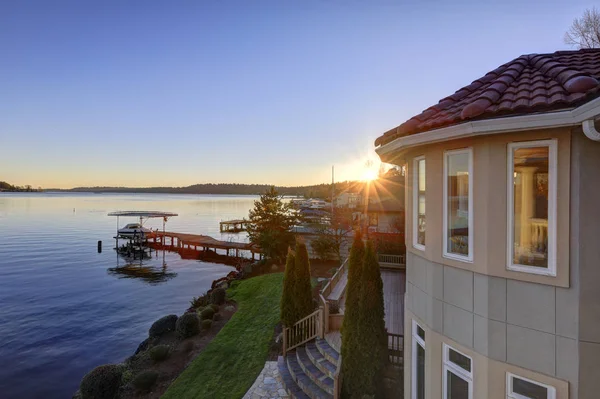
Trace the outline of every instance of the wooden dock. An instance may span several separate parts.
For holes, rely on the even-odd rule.
[[[239,232],[247,230],[247,226],[249,223],[249,221],[245,219],[233,219],[235,220],[221,221],[220,224],[220,232],[231,233]]]
[[[252,255],[252,259],[255,259],[255,254],[261,256],[260,249],[253,244],[218,240],[210,236],[194,234],[171,232],[165,232],[157,231],[147,236],[148,240],[155,243],[162,243],[162,245],[169,246],[181,249],[189,249],[197,251],[214,250],[225,250],[227,256],[231,256],[234,252],[235,257],[239,257],[241,251],[249,251]]]

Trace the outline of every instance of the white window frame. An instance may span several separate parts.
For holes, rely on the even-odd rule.
[[[473,220],[473,210],[474,206],[473,197],[473,149],[471,147],[463,149],[444,151],[443,184],[443,199],[444,203],[443,208],[443,257],[464,262],[471,263],[473,262],[473,255],[474,249],[473,245],[474,241]],[[469,155],[468,162],[468,171],[469,175],[468,182],[469,186],[468,195],[469,206],[468,213],[468,223],[469,235],[468,239],[469,251],[468,255],[464,256],[448,252],[448,157],[452,155],[465,154],[465,153]]]
[[[548,390],[547,399],[556,399],[556,389],[553,387],[542,383],[508,372],[506,374],[506,392],[507,398],[514,399],[530,399],[522,395],[513,392],[513,378],[517,378],[528,382],[545,388]]]
[[[474,365],[472,357],[471,357],[456,349],[444,343],[443,346],[443,399],[448,399],[447,384],[447,377],[448,371],[468,383],[468,399],[473,399],[473,375]],[[465,369],[449,360],[449,351],[452,350],[468,358],[471,363],[471,368],[470,372],[466,371]]]
[[[421,345],[426,355],[426,349],[425,340],[418,336],[417,328],[421,328],[424,332],[425,330],[414,320],[412,320],[412,348],[411,371],[411,399],[417,399],[417,380],[416,376],[417,368],[417,345]],[[425,376],[422,377],[425,378]]]
[[[420,156],[413,159],[413,167],[414,171],[413,176],[413,248],[423,251],[425,250],[425,245],[418,243],[418,227],[419,205],[419,163],[421,160],[425,160],[425,156]],[[427,213],[427,207],[426,210]]]
[[[508,162],[507,175],[507,269],[520,272],[550,276],[556,276],[557,225],[556,227],[557,217],[557,142],[554,138],[550,140],[544,140],[509,143],[507,155]],[[548,147],[549,151],[548,204],[548,267],[546,268],[516,264],[513,263],[514,239],[514,150],[522,148],[531,148],[533,147]]]

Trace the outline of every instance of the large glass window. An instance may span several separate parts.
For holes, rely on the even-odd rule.
[[[417,322],[413,320],[412,331],[413,342],[412,349],[412,392],[411,399],[425,399],[425,331],[419,326]]]
[[[539,383],[507,372],[507,397],[513,399],[555,399],[556,395],[556,391],[554,387]]]
[[[413,188],[414,192],[413,201],[413,244],[415,248],[422,250],[425,248],[426,222],[426,200],[425,196],[426,178],[426,172],[425,157],[419,157],[414,159],[414,175]]]
[[[508,243],[508,265],[509,269],[535,273],[555,275],[555,240],[556,156],[556,146],[553,140],[522,143],[509,144],[508,187],[508,218],[509,222]]]
[[[472,261],[473,250],[472,183],[472,149],[445,152],[444,164],[444,237],[444,256],[450,258],[466,261]]]
[[[473,372],[472,367],[472,359],[445,344],[443,348],[444,353],[443,356],[444,361],[443,374],[444,399],[472,399]]]

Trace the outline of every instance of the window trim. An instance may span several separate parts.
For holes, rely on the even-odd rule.
[[[461,149],[444,151],[443,174],[443,255],[444,258],[455,260],[468,263],[473,263],[473,255],[474,249],[473,245],[474,239],[474,233],[473,228],[474,224],[473,219],[473,210],[474,206],[473,197],[473,150],[471,147]],[[469,176],[468,180],[469,184],[468,197],[469,204],[468,215],[469,220],[468,221],[469,237],[468,238],[469,252],[467,256],[454,254],[448,252],[448,165],[448,157],[452,155],[463,154],[468,154],[468,170]]]
[[[541,140],[509,143],[507,149],[507,254],[506,266],[508,270],[533,274],[556,277],[557,273],[556,257],[557,251],[557,174],[557,139],[551,139],[547,140]],[[548,192],[548,267],[546,268],[516,264],[513,263],[514,239],[514,150],[522,148],[531,148],[533,147],[548,147],[549,151],[548,158],[549,165]]]
[[[467,355],[445,343],[443,343],[443,377],[442,385],[443,393],[443,399],[448,399],[447,384],[447,374],[450,372],[464,381],[468,383],[468,399],[473,399],[473,379],[474,363],[472,357]],[[449,351],[452,350],[468,358],[471,363],[471,371],[469,372],[453,362],[449,359]]]
[[[417,345],[420,345],[425,353],[426,355],[426,347],[425,340],[418,336],[417,328],[421,328],[425,333],[425,331],[413,318],[412,323],[412,348],[411,371],[411,399],[417,399],[417,380],[416,376],[417,366]],[[425,380],[425,375],[423,377]]]
[[[556,388],[552,386],[536,381],[514,374],[510,372],[506,372],[506,394],[507,398],[514,399],[528,399],[528,398],[517,393],[513,393],[513,378],[517,378],[528,382],[548,389],[547,399],[556,399]]]
[[[426,246],[422,244],[418,243],[418,222],[419,200],[419,167],[418,165],[421,160],[425,161],[425,156],[421,156],[413,158],[413,167],[414,171],[413,176],[413,238],[413,247],[418,250],[425,251]],[[425,169],[425,177],[426,175],[426,167]],[[427,207],[426,210],[427,213]]]

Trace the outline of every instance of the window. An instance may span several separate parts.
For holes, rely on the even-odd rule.
[[[550,386],[533,381],[507,372],[507,398],[516,399],[556,399],[556,392],[555,388]]]
[[[414,193],[413,198],[413,246],[418,249],[423,250],[425,249],[426,219],[426,214],[425,210],[426,202],[425,194],[426,180],[426,162],[424,157],[419,157],[414,159],[414,174],[413,189]]]
[[[425,399],[425,332],[417,322],[413,320],[412,325],[412,334],[413,338],[412,353],[412,394],[411,399]]]
[[[556,140],[547,140],[524,143],[513,143],[508,146],[508,237],[507,268],[511,270],[556,276]]]
[[[473,190],[472,177],[472,149],[447,151],[444,156],[444,237],[444,257],[470,262],[473,260],[473,211],[472,194]]]
[[[443,360],[444,358],[443,375],[444,399],[472,399],[473,393],[473,370],[472,359],[447,345],[443,344]]]

